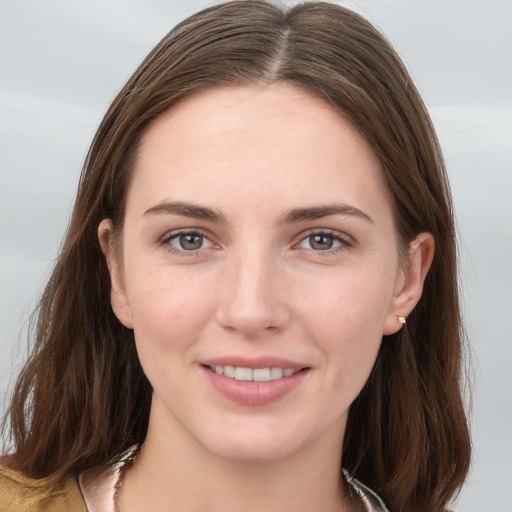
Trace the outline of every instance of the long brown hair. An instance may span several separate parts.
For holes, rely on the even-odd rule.
[[[16,384],[6,420],[16,452],[16,464],[28,475],[36,477],[81,470],[107,461],[134,443],[142,443],[146,435],[152,391],[138,361],[132,331],[122,326],[111,311],[109,274],[96,236],[100,220],[110,217],[118,234],[123,224],[124,204],[139,143],[149,124],[183,97],[201,89],[220,84],[262,85],[283,81],[300,87],[323,99],[355,125],[380,160],[394,208],[397,235],[404,248],[420,232],[432,232],[437,248],[420,302],[407,320],[407,328],[384,339],[370,378],[350,410],[341,464],[360,480],[379,492],[393,511],[442,511],[464,480],[469,465],[470,442],[461,393],[462,348],[464,339],[459,309],[453,211],[443,160],[429,115],[404,66],[385,38],[361,17],[344,8],[324,2],[306,3],[284,10],[262,0],[242,0],[208,8],[182,22],[169,33],[146,58],[110,106],[96,134],[84,166],[72,219],[54,270],[38,306],[34,349]]]

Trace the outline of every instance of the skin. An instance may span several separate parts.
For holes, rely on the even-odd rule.
[[[359,510],[359,502],[347,498],[346,488],[340,480],[339,464],[348,410],[370,374],[383,336],[403,328],[396,316],[407,316],[418,302],[435,247],[431,234],[421,233],[410,249],[408,266],[400,264],[392,209],[378,160],[352,125],[320,100],[290,85],[281,84],[258,88],[223,87],[201,92],[183,100],[151,125],[143,140],[129,191],[120,248],[112,249],[112,223],[107,219],[99,226],[99,238],[112,275],[112,306],[121,323],[134,330],[139,357],[154,390],[148,435],[142,450],[125,479],[120,498],[122,511],[141,510],[151,495],[152,510],[209,511]],[[252,358],[262,356],[286,358],[308,369],[300,384],[280,399],[264,406],[240,405],[219,394],[206,377],[204,361],[223,356]],[[193,218],[161,205],[185,203],[213,210],[220,219]],[[347,211],[294,220],[290,212],[333,205],[351,208]],[[196,250],[184,249],[183,231]]]

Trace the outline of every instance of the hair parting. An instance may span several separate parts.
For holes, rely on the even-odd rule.
[[[407,325],[395,335],[385,336],[371,376],[350,410],[341,464],[354,476],[378,492],[394,512],[441,512],[463,483],[470,463],[470,437],[461,395],[462,358],[465,340],[459,308],[455,233],[451,198],[442,154],[427,110],[401,61],[384,37],[360,16],[340,6],[323,2],[310,2],[283,9],[262,0],[230,1],[204,10],[181,22],[153,49],[114,100],[99,127],[84,164],[73,214],[57,262],[37,308],[33,350],[15,385],[4,425],[15,451],[14,462],[25,474],[38,478],[82,470],[107,462],[133,444],[145,441],[152,390],[138,360],[132,331],[121,325],[110,307],[110,275],[97,238],[97,227],[104,218],[112,219],[115,246],[120,250],[125,202],[141,141],[152,122],[186,96],[211,87],[238,85],[261,87],[276,82],[287,82],[319,97],[353,124],[379,159],[393,206],[400,247],[406,249],[420,232],[431,232],[437,247],[420,302],[407,319]]]

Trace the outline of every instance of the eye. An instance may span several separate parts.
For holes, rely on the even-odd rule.
[[[350,241],[340,235],[329,233],[319,232],[321,233],[312,233],[301,241],[298,245],[298,247],[315,251],[322,252],[335,250],[346,246],[350,246]]]
[[[173,250],[190,252],[195,251],[209,247],[213,245],[211,241],[207,237],[200,233],[194,232],[177,232],[169,236],[166,241]]]

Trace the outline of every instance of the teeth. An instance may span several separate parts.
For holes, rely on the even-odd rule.
[[[250,381],[263,382],[280,379],[284,377],[289,377],[295,374],[297,371],[290,368],[259,368],[255,369],[242,367],[224,366],[217,365],[215,366],[210,366],[211,370],[218,374],[241,381]]]
[[[226,377],[235,378],[235,367],[231,366],[227,366],[221,367],[223,366],[218,366],[215,368],[223,368],[223,372],[220,374],[224,374]],[[219,373],[216,369],[215,371],[218,373]]]
[[[240,367],[236,367],[235,370],[234,376],[235,380],[244,381],[249,381],[253,380],[253,373],[252,369],[248,368]]]
[[[270,379],[275,380],[283,377],[283,369],[281,368],[271,368],[270,371]]]
[[[263,369],[253,369],[252,374],[253,380],[256,381],[262,382],[267,381],[269,381],[271,377],[271,371],[268,367]]]

